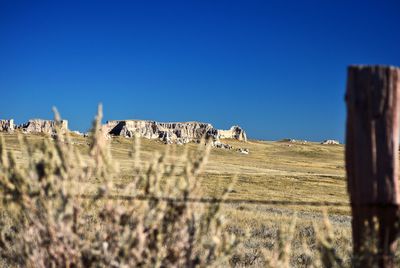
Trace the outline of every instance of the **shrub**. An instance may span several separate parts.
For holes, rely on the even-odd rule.
[[[228,263],[230,257],[234,251],[237,241],[233,235],[225,231],[225,221],[219,213],[220,203],[196,204],[188,200],[200,196],[199,175],[207,160],[210,147],[200,146],[196,154],[185,153],[182,157],[184,164],[182,169],[173,164],[167,164],[166,158],[170,157],[170,153],[155,155],[152,163],[146,167],[140,163],[140,141],[136,138],[131,156],[134,160],[134,180],[130,183],[118,188],[118,192],[112,187],[113,179],[120,175],[118,166],[112,159],[107,141],[101,127],[102,110],[100,105],[98,113],[95,119],[90,137],[90,149],[88,153],[81,153],[73,145],[68,133],[62,135],[59,131],[52,141],[49,137],[39,144],[30,144],[24,136],[18,136],[27,162],[19,163],[13,153],[7,151],[2,137],[0,137],[0,191],[2,206],[0,220],[0,256],[5,266],[34,267],[191,267],[220,266]],[[79,185],[96,179],[96,192],[87,194]],[[61,121],[56,111],[56,121]]]

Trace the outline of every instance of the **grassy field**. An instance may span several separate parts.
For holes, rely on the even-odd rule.
[[[324,228],[323,211],[327,212],[333,233],[330,243],[344,263],[349,263],[349,255],[351,244],[350,219],[346,186],[343,155],[344,149],[342,145],[324,145],[313,143],[272,142],[251,140],[247,142],[229,140],[225,142],[233,146],[233,150],[212,148],[208,162],[201,176],[201,191],[203,197],[219,197],[229,184],[234,183],[227,197],[227,203],[222,204],[222,212],[228,221],[228,231],[244,238],[230,264],[241,266],[264,266],[266,255],[271,254],[271,259],[279,244],[280,234],[295,222],[295,229],[292,239],[286,243],[291,244],[290,263],[294,266],[306,266],[315,261],[318,247],[317,238],[318,234],[316,229]],[[114,179],[113,193],[118,194],[119,189],[133,180],[134,164],[131,155],[134,140],[122,138],[112,138],[111,143],[112,158],[119,164],[120,176]],[[143,166],[149,164],[157,155],[169,151],[171,156],[166,160],[175,164],[178,168],[182,166],[180,156],[186,151],[195,151],[199,144],[177,145],[166,145],[153,140],[141,139],[140,158]],[[22,155],[16,134],[2,134],[7,148],[15,154],[17,161],[22,163],[26,160]],[[72,136],[73,145],[85,154],[88,150],[90,142],[87,137]],[[94,178],[80,183],[77,188],[86,193],[95,192],[97,182]],[[329,202],[342,203],[342,206],[314,206],[302,202]],[[29,143],[38,143],[46,138],[42,135],[28,135]],[[246,200],[267,201],[276,201],[278,204],[248,204]],[[234,148],[248,148],[250,152],[248,155],[238,153]],[[228,203],[231,199],[245,201],[242,203]],[[289,204],[279,204],[280,200]]]
[[[238,177],[232,192],[228,197],[238,199],[321,202],[348,202],[346,187],[342,145],[321,145],[316,143],[300,144],[284,142],[250,141],[245,143],[232,140],[226,142],[236,148],[247,148],[251,151],[249,155],[240,154],[234,150],[212,149],[204,174],[207,179],[203,180],[204,195],[209,196],[218,196],[220,189],[230,183],[234,177]],[[121,138],[113,138],[111,142],[111,150],[113,158],[118,162],[123,176],[117,183],[122,183],[130,180],[133,164],[129,155],[132,150],[132,140]],[[179,156],[186,149],[193,150],[197,149],[198,144],[188,144],[184,146],[166,145],[153,140],[141,139],[141,158],[144,163],[150,162],[155,153],[164,153],[166,149],[172,151],[178,156],[169,160],[179,165]],[[6,146],[14,152],[18,158],[20,154],[16,135],[4,134]],[[73,143],[82,151],[88,150],[88,142],[86,138],[74,136]],[[349,215],[349,207],[329,207],[327,212],[340,215]],[[39,141],[45,137],[38,135],[31,135],[27,138],[32,142]],[[298,211],[316,211],[314,207],[304,206],[295,208]]]

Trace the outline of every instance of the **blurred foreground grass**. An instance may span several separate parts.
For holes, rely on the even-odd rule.
[[[250,141],[246,143],[230,140],[226,142],[235,148],[244,147],[251,151],[248,155],[241,154],[233,150],[211,149],[207,163],[199,177],[201,197],[220,197],[229,185],[233,182],[233,186],[226,195],[227,199],[280,201],[293,201],[294,205],[230,204],[221,204],[221,213],[227,220],[226,231],[241,238],[238,248],[230,257],[229,263],[233,266],[265,266],[270,261],[271,266],[281,266],[283,260],[278,260],[282,251],[289,251],[283,244],[289,244],[290,248],[289,262],[291,266],[323,266],[321,255],[321,243],[327,235],[326,220],[323,216],[323,210],[327,213],[332,230],[326,246],[332,248],[340,259],[329,263],[335,263],[340,266],[350,264],[351,235],[349,211],[349,206],[318,207],[295,203],[299,202],[333,202],[344,203],[348,202],[344,172],[343,145],[322,145],[314,143],[302,144],[283,142]],[[119,175],[112,178],[113,187],[109,190],[114,194],[120,194],[135,179],[135,159],[132,155],[133,139],[113,138],[110,144],[110,150],[112,157],[119,168]],[[175,166],[177,170],[185,168],[185,159],[180,158],[185,152],[194,153],[198,148],[198,144],[176,145],[165,145],[154,140],[140,139],[140,166],[149,167],[156,157],[165,153],[169,156],[164,159],[167,164]],[[29,162],[22,152],[17,133],[12,134],[2,134],[6,148],[14,154],[17,162],[22,165]],[[95,194],[102,182],[95,175],[84,180],[74,181],[72,186],[81,193]],[[76,150],[81,153],[84,161],[90,161],[91,139],[71,134],[71,143]],[[102,201],[86,206],[86,213],[95,221]],[[24,135],[30,145],[40,144],[48,138],[43,135]],[[160,177],[160,184],[168,184],[164,177]],[[288,230],[294,224],[293,231]],[[318,229],[320,233],[318,241]]]

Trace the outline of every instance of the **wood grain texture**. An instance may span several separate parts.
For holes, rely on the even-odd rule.
[[[397,229],[395,225],[399,209],[398,170],[399,138],[399,125],[400,69],[388,66],[350,66],[348,70],[348,76],[346,97],[347,109],[346,152],[346,168],[348,180],[348,189],[352,206],[354,253],[359,255],[365,253],[372,256],[363,246],[371,237],[366,236],[367,229],[366,224],[373,228],[379,225],[377,246],[380,252],[372,258],[365,258],[361,265],[368,265],[372,263],[365,263],[366,259],[381,267],[392,267],[393,263],[393,254],[396,247],[396,239]]]

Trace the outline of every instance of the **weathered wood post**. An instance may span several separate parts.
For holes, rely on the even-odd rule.
[[[398,184],[399,121],[400,89],[400,69],[388,66],[349,66],[346,98],[347,106],[346,155],[346,166],[348,181],[348,189],[352,206],[352,214],[353,246],[355,257],[355,267],[369,267],[373,266],[394,267],[394,253],[396,249],[396,241],[398,230],[399,193]],[[375,230],[375,241],[370,232]],[[374,246],[377,251],[373,251]]]

